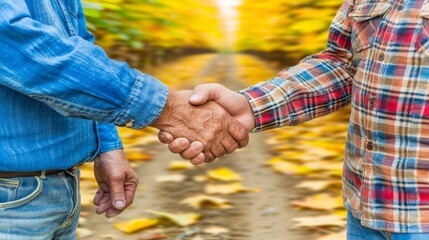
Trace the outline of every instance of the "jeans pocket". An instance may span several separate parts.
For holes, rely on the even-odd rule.
[[[0,204],[12,201],[14,201],[16,197],[16,193],[17,189],[19,186],[19,180],[17,179],[12,179],[0,178]]]
[[[18,181],[18,185],[14,190],[14,197],[4,202],[0,202],[0,210],[2,210],[19,207],[31,201],[37,197],[41,193],[43,188],[43,184],[42,180],[38,177],[34,177],[36,185],[36,187],[34,187],[35,184],[28,185],[26,184],[22,184],[22,181]],[[21,191],[21,187],[26,194],[22,196],[18,193]],[[10,179],[6,179],[6,183],[8,180]]]
[[[383,15],[390,9],[390,4],[386,2],[377,2],[375,3],[364,3],[356,5],[353,11],[349,15],[352,21],[352,47],[354,52],[360,52],[372,46],[372,43],[377,32],[383,19]]]

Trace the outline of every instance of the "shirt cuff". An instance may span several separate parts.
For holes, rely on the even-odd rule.
[[[122,127],[126,127],[138,130],[146,127],[153,123],[160,115],[164,108],[168,97],[168,92],[169,90],[167,86],[157,79],[147,74],[139,73],[133,89],[123,110],[119,115],[114,122],[115,125]]]
[[[123,145],[115,125],[111,124],[97,123],[97,127],[99,136],[99,140],[100,144],[99,154],[105,153],[110,151],[119,149],[123,149]]]
[[[286,98],[278,95],[283,91],[277,91],[281,87],[274,83],[278,79],[274,78],[267,82],[263,82],[245,89],[239,91],[239,93],[246,97],[250,104],[254,114],[255,118],[255,127],[252,131],[253,133],[267,130],[279,127],[278,126],[278,121],[280,116],[277,116],[273,110],[273,108],[280,108],[284,104],[286,104]],[[287,119],[282,119],[282,122],[286,124],[290,123],[290,119],[291,118],[287,117]],[[288,116],[288,114],[283,112],[282,116]],[[282,108],[282,111],[287,111],[287,108]]]

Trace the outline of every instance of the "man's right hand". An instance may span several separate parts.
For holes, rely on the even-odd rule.
[[[188,152],[195,152],[195,155],[186,155],[188,159],[192,159],[199,163],[206,162],[210,162],[228,153],[234,152],[237,148],[247,146],[249,138],[249,131],[228,113],[225,109],[215,102],[209,102],[200,106],[191,105],[189,101],[192,91],[175,91],[171,90],[165,107],[159,118],[151,125],[159,129],[163,132],[168,132],[173,139],[177,139],[174,144],[170,143],[170,149],[174,152],[178,153],[180,146],[186,145]],[[182,144],[184,140],[186,144]],[[187,143],[194,142],[191,144]]]
[[[190,103],[197,106],[205,104],[210,101],[214,101],[221,106],[244,127],[247,133],[255,128],[255,119],[253,111],[248,101],[243,95],[230,90],[222,85],[216,84],[203,84],[196,87],[192,95],[189,100]],[[198,146],[202,143],[198,142],[193,142],[189,139],[183,138],[176,138],[167,131],[161,131],[158,136],[161,142],[169,145],[169,149],[174,153],[180,153],[182,158],[189,159],[194,164],[201,164],[202,162],[199,157],[195,158],[195,156],[199,156],[201,149],[199,152]]]

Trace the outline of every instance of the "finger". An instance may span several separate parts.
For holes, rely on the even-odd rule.
[[[107,211],[108,209],[113,207],[112,204],[111,200],[110,195],[106,195],[100,202],[100,203],[97,208],[96,211],[97,214],[101,214]]]
[[[192,105],[196,105],[196,106],[205,104],[207,101],[214,100],[217,98],[218,92],[218,88],[219,88],[218,84],[202,84],[195,87],[193,93],[190,98],[189,101]]]
[[[205,158],[204,162],[209,163],[213,162],[216,158],[215,157],[210,151],[206,151],[205,153],[204,151]]]
[[[177,154],[182,152],[187,149],[191,146],[191,144],[189,140],[185,138],[178,138],[176,139],[168,145],[170,151],[173,153]]]
[[[127,207],[133,203],[139,180],[138,181],[138,176],[135,174],[134,174],[126,181],[128,182],[125,187],[125,195],[127,206]]]
[[[230,140],[225,139],[221,140],[223,141],[221,142],[226,151],[227,154],[230,154],[234,152],[238,149],[239,145],[234,139],[230,138]]]
[[[120,214],[123,211],[113,208],[111,208],[107,210],[106,215],[107,218],[111,218],[116,216]]]
[[[217,143],[212,145],[211,149],[210,147],[210,152],[217,158],[219,158],[225,155],[226,155],[227,151],[223,146],[221,142],[219,142]]]
[[[180,156],[184,159],[190,160],[197,157],[203,151],[204,147],[203,143],[196,141],[197,142],[192,142],[189,148],[188,148],[181,153]]]
[[[175,140],[174,136],[173,135],[169,133],[164,131],[160,131],[158,134],[158,139],[159,139],[161,143],[165,144],[169,144]]]
[[[249,139],[249,134],[241,124],[236,121],[237,120],[232,119],[229,123],[229,127],[228,130],[231,137],[235,139],[239,145],[240,148],[242,148],[248,145]]]
[[[94,197],[93,203],[98,206],[100,202],[100,201],[103,197],[104,195],[104,191],[102,189],[98,189]]]
[[[190,162],[194,165],[199,165],[205,162],[205,155],[203,153],[199,153],[201,154],[198,154],[198,156],[190,160]]]
[[[124,209],[126,207],[126,203],[124,189],[125,177],[125,173],[121,173],[120,175],[113,175],[109,180],[110,193],[113,206],[117,209],[120,210]]]

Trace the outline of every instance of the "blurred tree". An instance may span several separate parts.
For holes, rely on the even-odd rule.
[[[219,10],[216,0],[183,0],[179,1],[163,0],[83,0],[83,4],[88,23],[88,28],[96,35],[97,43],[106,49],[120,60],[135,62],[134,66],[142,68],[146,65],[155,64],[170,57],[175,54],[190,51],[216,50],[223,46],[224,37]],[[136,56],[127,56],[131,51]]]
[[[255,52],[267,56],[275,57],[283,61],[287,58],[294,58],[299,59],[306,55],[315,53],[324,49],[326,46],[328,28],[343,0],[267,0],[263,1],[255,0],[243,0],[243,5],[239,8],[240,16],[240,24],[238,32],[238,39],[236,43],[236,49],[242,51]]]

